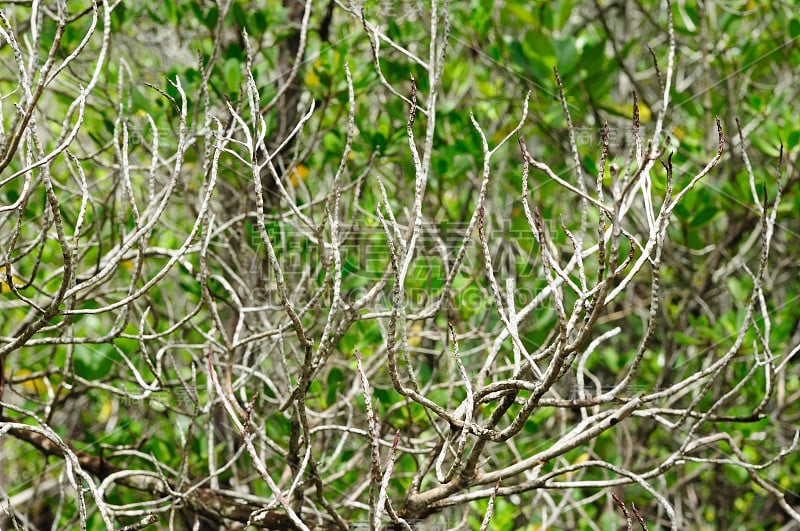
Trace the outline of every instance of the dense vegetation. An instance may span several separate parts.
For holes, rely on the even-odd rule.
[[[11,529],[384,529],[616,529],[776,529],[800,523],[798,241],[800,125],[800,11],[794,2],[652,0],[414,2],[373,0],[2,2],[0,24],[0,449],[0,527]]]

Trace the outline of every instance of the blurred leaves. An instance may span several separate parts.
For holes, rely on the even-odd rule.
[[[581,174],[594,197],[603,123],[612,130],[610,157],[619,165],[631,160],[633,96],[636,92],[645,147],[661,111],[660,86],[650,46],[662,77],[666,74],[666,16],[663,2],[477,1],[450,4],[451,35],[441,81],[423,214],[432,227],[423,231],[416,260],[402,288],[411,315],[441,294],[447,268],[464,238],[482,176],[481,143],[468,114],[472,112],[494,146],[516,126],[525,93],[532,91],[529,116],[521,131],[532,153],[574,184]],[[299,367],[304,356],[290,338],[292,330],[233,347],[234,333],[257,333],[275,324],[271,317],[256,323],[233,319],[236,308],[260,308],[231,296],[274,295],[275,277],[263,266],[265,251],[250,202],[235,202],[253,192],[252,176],[226,153],[216,223],[164,279],[146,293],[137,312],[53,317],[51,325],[73,337],[95,339],[116,330],[112,342],[26,346],[8,358],[7,368],[30,403],[47,399],[47,385],[67,384],[52,406],[80,408],[85,439],[137,450],[177,469],[183,465],[177,446],[187,449],[188,469],[199,478],[209,471],[208,455],[230,456],[242,439],[220,415],[218,440],[203,432],[184,387],[197,386],[201,408],[217,396],[206,382],[204,343],[214,343],[232,357],[217,361],[221,380],[230,375],[235,400],[256,397],[262,433],[285,449],[298,429],[291,412],[278,411],[276,396],[299,381],[283,369]],[[679,44],[669,112],[663,126],[673,136],[675,195],[718,148],[713,118],[722,118],[727,141],[723,162],[675,207],[662,260],[662,302],[654,337],[625,396],[662,389],[702,371],[736,338],[752,293],[760,227],[740,150],[745,147],[754,169],[753,183],[775,197],[779,146],[794,166],[800,151],[800,120],[797,115],[800,20],[793,6],[776,2],[701,3],[689,1],[672,4]],[[134,280],[136,259],[128,254],[109,275],[120,282],[81,301],[80,310],[97,309],[143,283],[164,265],[189,231],[203,185],[203,127],[207,94],[210,116],[226,125],[226,101],[244,109],[245,29],[253,51],[253,72],[263,104],[274,96],[293,58],[278,55],[298,29],[288,2],[235,0],[225,16],[213,2],[168,1],[118,4],[111,14],[113,52],[90,103],[77,155],[91,174],[82,238],[96,237],[103,245],[76,250],[81,282],[102,270],[104,255],[135,229],[112,141],[122,113],[131,130],[130,157],[143,168],[150,152],[166,160],[177,139],[176,108],[145,81],[179,101],[176,77],[187,94],[192,148],[179,178],[181,195],[171,199],[165,217],[141,238],[156,250],[145,257],[142,276]],[[408,104],[385,88],[374,67],[370,44],[359,20],[336,6],[326,29],[324,3],[315,4],[297,81],[298,109],[316,108],[276,171],[298,209],[318,226],[286,229],[280,213],[270,213],[266,228],[284,263],[312,264],[288,278],[300,306],[315,304],[304,318],[316,342],[332,296],[331,257],[314,254],[310,236],[328,243],[326,197],[346,144],[347,97],[344,64],[351,69],[356,102],[354,139],[341,181],[342,235],[360,237],[342,252],[342,302],[352,302],[390,267],[386,237],[374,213],[385,202],[376,178],[380,177],[399,224],[407,223],[417,184],[407,136]],[[444,407],[455,407],[466,397],[449,355],[448,321],[463,335],[464,363],[471,378],[480,373],[495,335],[503,330],[474,230],[468,237],[463,269],[454,276],[452,299],[439,315],[406,323],[409,351],[400,368],[418,379],[427,397]],[[433,416],[395,391],[385,367],[386,317],[393,296],[388,283],[373,309],[380,317],[341,322],[329,357],[309,385],[307,405],[323,418],[352,392],[356,378],[352,353],[358,347],[371,365],[370,382],[384,433],[396,428],[415,442],[436,433]],[[539,242],[532,239],[521,201],[521,158],[514,140],[492,159],[486,207],[492,264],[499,280],[515,279],[510,298],[518,311],[545,288]],[[672,500],[691,488],[698,520],[730,529],[785,526],[781,511],[739,467],[707,468],[692,463],[655,486]],[[396,92],[409,98],[411,75],[417,80],[419,103],[425,105],[431,80],[398,46],[428,61],[430,4],[364,1],[365,19],[384,33],[378,65]],[[788,165],[774,253],[765,273],[777,300],[764,309],[773,319],[768,343],[777,357],[796,341],[798,196],[796,169]],[[647,268],[628,287],[624,302],[600,317],[599,333],[620,325],[623,332],[582,359],[582,367],[605,385],[628,371],[645,331],[651,270]],[[567,466],[600,457],[614,463],[626,458],[643,470],[664,460],[687,432],[654,429],[647,418],[635,419],[622,435],[610,432],[546,467]],[[39,255],[12,257],[13,282],[29,297],[60,287],[64,259],[41,192],[18,213],[24,239],[45,238]],[[532,170],[530,198],[547,222],[548,241],[564,263],[575,255],[564,230],[579,227],[577,201],[549,179]],[[499,467],[557,440],[579,410],[545,407],[533,412],[515,444],[491,446],[485,466]],[[363,480],[361,440],[319,432],[311,457],[337,472],[331,484],[338,496]],[[788,424],[797,424],[796,404],[774,408],[774,397],[764,418],[751,423],[726,423],[719,428],[744,441],[745,456],[762,463]],[[491,529],[591,528],[582,518],[544,521],[532,492],[497,499]],[[39,105],[45,142],[53,142],[76,87],[83,84],[92,66],[90,60],[68,71],[64,82]],[[521,321],[520,339],[533,353],[551,338],[558,321],[550,299],[544,299]],[[763,355],[756,331],[749,329],[736,360],[706,391],[701,406],[707,408],[751,367],[739,359]],[[65,219],[74,224],[80,195],[74,170],[57,161],[50,167]],[[620,526],[620,514],[597,500],[598,489],[586,486],[569,492],[600,529]],[[151,382],[155,366],[170,389],[138,403],[123,403],[103,385],[125,390],[139,383],[133,369]],[[747,416],[763,397],[764,377],[761,373],[724,406],[724,414]],[[89,26],[85,1],[67,28],[58,58],[77,48]],[[404,496],[423,460],[401,452],[392,495]],[[579,169],[574,167],[553,68],[559,72],[577,138]],[[769,471],[771,481],[788,490],[800,472],[797,452]],[[252,286],[228,281],[231,255],[250,259]],[[4,131],[20,96],[15,80],[3,78]],[[0,328],[7,339],[26,318],[25,308],[7,307]],[[509,375],[516,347],[507,340],[498,345],[498,379]],[[200,242],[208,235],[210,272],[206,295],[200,282]],[[233,249],[218,228],[239,215],[241,247]],[[630,485],[625,496],[659,514],[648,492]],[[253,469],[226,470],[221,483],[247,485]],[[53,20],[45,17],[39,41],[44,54],[56,35]],[[800,381],[791,371],[780,381],[784,398],[800,393]],[[424,146],[429,117],[418,113],[413,129],[417,147]],[[277,130],[284,109],[279,106],[265,116],[267,139]],[[0,189],[5,205],[23,194],[19,179]],[[246,362],[272,376],[246,385]],[[667,178],[657,163],[652,186],[663,199]],[[354,426],[363,427],[364,397],[354,395]],[[15,301],[3,269],[0,273],[0,301]],[[472,503],[469,524],[479,526],[486,502]],[[357,492],[346,516],[356,520],[365,514]],[[602,182],[607,202],[617,181],[605,167]],[[149,181],[133,179],[134,198],[142,202]],[[601,482],[604,472],[589,468],[572,476]],[[167,181],[166,165],[153,174],[157,194]],[[642,216],[631,216],[630,233],[647,230]],[[741,118],[746,144],[740,147],[733,119]],[[18,5],[14,21],[30,19],[30,7]],[[584,265],[588,278],[598,275],[598,264],[588,258]],[[283,472],[287,458],[275,452],[270,464]],[[158,128],[161,144],[155,149],[148,115]],[[24,379],[52,365],[58,374]],[[588,222],[593,228],[606,220],[592,210]],[[115,492],[121,505],[142,500]],[[174,329],[174,317],[188,315],[185,325]],[[254,494],[272,495],[259,481]],[[448,252],[437,255],[438,237]],[[215,301],[219,322],[205,297]],[[367,261],[358,247],[372,249]],[[103,528],[95,516],[89,528]]]

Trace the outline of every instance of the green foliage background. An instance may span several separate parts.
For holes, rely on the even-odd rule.
[[[772,353],[784,357],[798,342],[800,195],[797,191],[800,118],[794,106],[800,99],[800,8],[791,1],[675,1],[673,7],[677,45],[676,73],[665,128],[670,137],[677,189],[684,187],[716,150],[715,116],[721,119],[728,143],[721,164],[675,209],[662,273],[663,305],[656,333],[636,382],[645,392],[692,375],[730,346],[753,283],[740,264],[757,268],[759,248],[749,238],[759,223],[740,150],[746,148],[764,197],[775,198],[781,173],[783,195],[767,281]],[[667,3],[651,1],[469,1],[450,4],[450,36],[440,92],[430,174],[423,210],[438,227],[461,226],[472,211],[482,160],[480,140],[469,120],[470,110],[495,144],[517,124],[527,91],[531,92],[530,112],[522,131],[534,156],[574,180],[565,120],[553,71],[557,67],[576,131],[584,175],[597,175],[602,122],[611,125],[611,161],[623,167],[631,147],[630,122],[635,91],[645,131],[651,130],[660,104],[660,81],[667,63]],[[207,112],[226,122],[225,101],[241,106],[247,56],[239,33],[245,29],[253,49],[252,69],[262,102],[272,99],[278,86],[282,45],[293,35],[293,2],[235,0],[223,20],[217,2],[166,1],[122,2],[111,13],[111,43],[97,88],[91,94],[75,153],[89,179],[94,201],[86,211],[85,232],[112,245],[134,228],[134,218],[121,202],[112,139],[123,121],[130,131],[132,163],[147,161],[143,147],[157,127],[165,155],[177,139],[177,112],[166,96],[177,99],[176,76],[188,96],[190,130],[198,140],[187,153],[178,191],[148,243],[152,248],[177,249],[189,233],[204,184],[202,131]],[[4,364],[9,388],[80,449],[97,456],[106,448],[137,450],[124,460],[146,467],[148,455],[165,466],[205,476],[209,452],[230,452],[224,436],[210,449],[194,422],[189,401],[178,385],[132,402],[112,389],[137,390],[125,363],[153,378],[141,354],[153,357],[166,347],[174,360],[170,376],[207,388],[205,372],[193,373],[196,352],[214,326],[195,273],[203,267],[197,246],[121,320],[115,312],[53,318],[48,339],[63,333],[82,342],[35,341],[11,353]],[[410,208],[414,193],[414,172],[406,134],[408,105],[381,85],[362,23],[339,6],[319,2],[312,14],[308,42],[299,71],[299,102],[317,107],[287,162],[298,204],[318,220],[346,141],[347,95],[344,64],[351,70],[357,111],[344,219],[374,232],[372,246],[386,249],[375,211],[381,199],[380,176],[396,214]],[[669,499],[682,499],[693,529],[776,529],[787,522],[786,514],[737,466],[687,463],[654,481],[653,487]],[[480,251],[475,247],[457,281],[453,308],[410,326],[413,361],[420,381],[434,379],[453,361],[430,353],[446,351],[448,320],[464,337],[460,351],[479,350],[484,341],[475,330],[491,333],[502,327],[481,274]],[[493,232],[519,252],[500,266],[529,280],[517,293],[521,300],[544,285],[530,262],[538,246],[528,232],[521,205],[521,156],[512,141],[491,161],[493,178],[488,200]],[[748,422],[720,422],[703,428],[728,433],[753,462],[763,462],[789,443],[799,420],[800,374],[794,361],[764,416]],[[647,469],[671,454],[679,437],[652,419],[635,419],[635,427],[606,432],[591,446],[566,454],[567,463],[592,457],[635,469]],[[308,407],[324,412],[357,384],[353,349],[360,348],[369,363],[387,333],[378,320],[363,319],[349,325],[307,396]],[[587,368],[610,377],[628,365],[646,328],[648,275],[643,275],[598,327],[598,333],[622,325],[623,333],[606,342]],[[415,54],[428,58],[430,8],[416,2],[363,1],[365,18]],[[38,107],[44,143],[55,148],[63,115],[94,67],[99,41],[93,38],[77,62],[44,95]],[[571,245],[561,226],[574,230],[581,224],[575,199],[543,174],[533,174],[532,196],[560,249]],[[420,435],[432,432],[431,420],[421,406],[405,403],[381,370],[372,395],[385,428]],[[32,479],[53,473],[50,462],[23,442],[2,438],[2,493],[11,496],[28,488]],[[57,290],[62,264],[59,247],[51,240],[13,266],[27,297]],[[569,529],[612,529],[622,524],[621,514],[597,489],[579,488],[567,493],[583,507],[558,521]],[[531,492],[497,500],[491,530],[539,529],[544,515],[559,511],[557,500],[550,508],[530,507]],[[443,264],[433,255],[417,262],[406,286],[412,313],[441,292]],[[389,84],[408,97],[412,75],[424,95],[429,87],[426,72],[383,43],[379,67]],[[516,448],[526,454],[558,438],[566,412],[544,407],[529,420]],[[232,156],[223,157],[216,214],[225,220],[235,196],[253,191],[251,181]],[[343,292],[359,292],[390,266],[385,251],[361,264],[359,255],[344,256]],[[760,473],[781,490],[796,508],[800,502],[800,458],[796,452]],[[275,410],[273,389],[264,383],[255,406],[265,413],[265,434],[287,448],[292,435],[291,419]],[[714,381],[700,412],[751,368],[756,337],[751,330],[724,380]],[[73,168],[60,158],[51,170],[58,184],[64,219],[73,224],[80,201]],[[81,311],[104,306],[120,297],[135,268],[134,257],[116,270],[117,282],[78,301]],[[11,338],[30,310],[7,286],[0,295],[0,335]],[[314,250],[299,236],[283,233],[276,216],[270,228],[284,260],[314,263]],[[89,29],[91,3],[75,0],[59,57],[74,49]],[[723,413],[731,418],[748,417],[763,395],[763,373],[744,386]],[[528,321],[522,337],[531,351],[545,342],[556,323],[556,312],[545,306]],[[665,522],[650,494],[634,484],[617,489],[622,500],[635,503],[655,529]],[[22,237],[34,241],[46,222],[43,193],[22,215]],[[19,88],[12,67],[0,76],[4,123],[9,122]],[[420,464],[413,454],[403,454],[391,487],[400,498]],[[1,5],[18,37],[30,29],[30,5]],[[169,332],[175,315],[192,317],[159,341],[141,341],[138,324],[146,306],[150,333]],[[240,257],[263,254],[252,222],[244,222]],[[329,485],[334,500],[361,479],[354,468]],[[169,253],[153,253],[142,266],[146,278],[167,264]],[[325,290],[329,281],[320,262],[307,280],[310,291]],[[487,500],[467,504],[468,527],[478,529]],[[57,27],[44,16],[38,46],[46,54]],[[89,247],[78,259],[81,272],[95,269],[101,249]],[[139,501],[140,494],[120,487],[107,494],[111,503]],[[429,398],[453,406],[464,396],[433,387]],[[0,189],[3,204],[13,203],[22,192],[18,180]],[[77,507],[63,505],[56,528],[74,526]],[[281,108],[266,114],[269,138],[281,131]],[[311,331],[325,323],[325,297],[318,311],[303,319]],[[234,485],[246,471],[247,455],[221,479]],[[225,286],[212,280],[207,287],[222,307],[229,297]],[[502,463],[516,459],[512,448],[500,448],[488,459]],[[135,195],[145,198],[147,172],[134,174]],[[483,361],[479,352],[464,357],[468,369],[477,374]],[[211,268],[222,277],[227,249],[213,256]],[[585,471],[583,480],[607,480],[607,470]],[[337,455],[342,464],[358,458],[356,446]],[[362,508],[343,509],[352,522],[365,518]],[[270,496],[267,486],[255,480],[253,495]],[[416,128],[419,141],[427,120],[419,115]],[[364,415],[363,398],[358,394],[352,406]],[[0,51],[4,64],[12,65],[8,46]],[[744,147],[738,140],[736,118],[745,132]],[[2,177],[22,167],[15,159]],[[95,513],[89,527],[103,528]],[[509,341],[500,353],[512,357]],[[781,144],[785,164],[777,167]]]

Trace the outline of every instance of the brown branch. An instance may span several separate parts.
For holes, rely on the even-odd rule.
[[[270,511],[265,514],[260,514],[257,522],[251,520],[251,515],[261,510],[262,506],[243,500],[237,496],[207,488],[191,489],[181,500],[197,513],[222,525],[229,520],[252,525],[259,528],[278,530],[292,530],[296,528],[288,516],[278,511]],[[136,490],[149,493],[155,497],[174,495],[173,484],[169,483],[165,485],[163,480],[156,478],[149,474],[135,475],[126,475],[122,474],[114,481],[118,484]],[[95,456],[80,450],[71,448],[83,469],[102,480],[126,469],[111,463],[102,457]],[[23,429],[13,427],[8,431],[11,435],[32,445],[44,456],[53,456],[64,457],[64,452],[50,439],[38,433]],[[5,416],[0,416],[0,422],[18,422]]]

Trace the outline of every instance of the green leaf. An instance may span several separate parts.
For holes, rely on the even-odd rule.
[[[773,157],[779,156],[780,152],[777,142],[757,134],[755,135],[751,135],[749,139],[754,147],[755,147],[764,154]]]
[[[127,9],[124,4],[120,3],[111,13],[111,24],[112,30],[116,31],[120,31],[121,28],[125,27]]]
[[[609,348],[604,350],[603,354],[603,358],[609,370],[615,372],[620,369],[620,357],[616,350],[611,348]]]
[[[326,402],[329,407],[336,402],[338,391],[343,388],[344,374],[342,370],[336,367],[334,367],[329,373],[327,379],[327,391]]]
[[[789,22],[788,27],[788,32],[791,39],[797,39],[800,35],[800,19],[796,18],[792,18]]]
[[[268,22],[266,16],[262,10],[257,10],[253,15],[251,22],[252,29],[255,30],[253,34],[258,34],[262,33],[266,31],[268,27]]]
[[[705,242],[699,235],[698,231],[689,231],[687,237],[687,244],[691,249],[695,250],[699,250],[705,247]]]
[[[788,134],[787,138],[786,145],[792,147],[800,145],[800,129],[795,129]]]
[[[558,14],[556,24],[556,29],[563,30],[565,26],[572,14],[573,6],[573,2],[570,0],[562,0],[558,9]]]
[[[686,206],[681,201],[675,205],[675,207],[673,211],[676,217],[681,220],[685,220],[689,217],[689,213]]]
[[[504,8],[507,13],[511,15],[523,26],[535,26],[539,23],[534,15],[532,7],[523,3],[509,2]],[[484,16],[488,19],[491,19],[491,14],[484,12]]]
[[[508,44],[509,57],[511,64],[516,65],[520,67],[522,71],[528,71],[528,60],[523,49],[522,45],[519,41],[515,40]]]
[[[566,77],[573,72],[578,63],[579,58],[575,43],[574,38],[570,37],[563,37],[565,38],[554,39],[553,44],[557,61],[557,66],[559,73],[562,77]]]
[[[208,11],[202,19],[203,25],[210,29],[214,29],[219,21],[219,8],[216,6],[212,6]]]
[[[557,63],[555,50],[552,39],[541,33],[532,31],[528,31],[525,35],[523,43],[524,43],[527,58],[537,61],[547,66],[550,71]],[[548,72],[548,76],[553,74]]]
[[[231,58],[225,62],[223,69],[223,75],[227,88],[230,93],[238,93],[241,87],[242,74],[241,73],[241,66],[238,60]]]
[[[178,24],[178,19],[177,8],[173,0],[164,0],[163,5],[166,15],[167,20],[174,24]]]
[[[707,205],[698,212],[693,216],[689,223],[690,227],[694,228],[698,228],[704,226],[718,214],[720,213],[719,209],[711,205]]]
[[[77,375],[88,380],[98,380],[103,378],[108,374],[115,362],[116,355],[112,355],[113,349],[107,344],[100,345],[84,344],[80,344],[75,346],[73,361],[74,368]]]
[[[247,21],[247,15],[240,1],[238,1],[233,3],[231,10],[231,15],[235,23],[240,27],[246,27]]]
[[[742,302],[748,300],[750,296],[750,292],[752,288],[751,282],[746,279],[728,278],[726,284],[733,297],[737,300]]]
[[[677,342],[678,344],[685,345],[698,345],[703,344],[703,341],[696,338],[687,334],[680,332],[674,332],[673,337]]]

